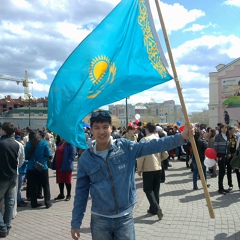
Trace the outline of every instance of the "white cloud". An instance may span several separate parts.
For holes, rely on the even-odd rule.
[[[47,80],[47,76],[43,71],[39,70],[40,71],[36,71],[37,78],[38,77],[40,78],[38,79]]]
[[[51,71],[50,74],[55,75],[57,74],[57,71]]]
[[[66,11],[67,3],[69,1],[63,0],[57,0],[59,1],[51,0],[41,0],[41,2],[42,6],[47,7],[47,8],[59,11],[59,10],[62,11]]]
[[[188,24],[195,21],[199,18],[205,16],[205,13],[201,10],[195,9],[189,10],[187,9],[183,6],[178,3],[171,5],[161,2],[160,4],[161,10],[166,28],[169,34],[173,31],[178,31],[176,30],[182,29]],[[151,9],[154,20],[157,29],[158,31],[161,27],[160,26],[159,19],[156,7],[154,1],[150,1]]]
[[[110,3],[114,5],[116,5],[122,0],[97,0],[100,2],[106,2]]]
[[[112,9],[121,0],[87,0],[75,1],[61,0],[57,1],[53,0],[36,0],[33,5],[32,1],[17,0],[11,1],[7,0],[3,0],[0,10],[0,14],[2,18],[0,25],[0,52],[1,50],[0,61],[1,65],[0,74],[14,76],[20,79],[24,78],[24,71],[28,69],[29,75],[29,80],[35,83],[29,86],[29,90],[34,96],[41,97],[47,96],[51,82],[58,69],[72,51],[87,35]],[[182,32],[187,32],[194,31],[194,35],[195,39],[190,38],[186,41],[182,38],[177,44],[178,47],[172,49],[179,79],[181,83],[185,100],[188,110],[192,111],[198,109],[207,108],[208,100],[208,73],[215,70],[215,66],[221,63],[226,64],[239,56],[240,42],[240,37],[234,34],[225,36],[215,32],[210,33],[215,36],[206,35],[202,36],[197,34],[206,34],[207,29],[216,27],[215,23],[209,23],[205,26],[197,21],[205,16],[205,12],[200,9],[188,9],[178,3],[172,4],[168,4],[161,1],[161,9],[163,13],[164,20],[169,33],[175,31],[182,37]],[[173,80],[130,97],[129,103],[146,102],[150,102],[153,97],[156,102],[161,102],[174,99],[177,105],[179,102],[178,95],[175,82]],[[15,97],[23,94],[24,90],[23,87],[13,82],[0,81],[0,99],[7,95],[11,95]],[[156,25],[156,29],[160,29],[159,20],[154,1],[150,0]],[[234,1],[225,1],[225,4],[232,4],[233,6]],[[124,104],[124,100],[120,101]]]
[[[31,4],[29,4],[29,2],[25,0],[12,0],[11,2],[19,8],[31,8]]]
[[[191,57],[191,54],[194,54],[195,56],[194,52],[199,54],[199,50],[201,54],[201,49],[208,50],[210,55],[211,54],[210,50],[214,50],[215,52],[214,53],[219,55],[224,54],[225,54],[230,58],[238,58],[239,56],[240,42],[240,37],[238,37],[234,35],[231,35],[227,36],[204,36],[193,40],[187,41],[186,42],[175,49],[173,49],[173,53],[175,57],[177,60],[182,59],[187,56],[187,57]],[[202,62],[208,58],[214,58],[214,62],[218,59],[219,59],[216,55],[214,56],[209,55],[208,57],[207,52],[203,51],[199,58],[202,58]],[[188,60],[192,61],[192,58]]]
[[[61,34],[67,39],[69,39],[73,40],[73,41],[78,43],[82,41],[91,31],[83,28],[79,29],[79,25],[74,24],[65,22],[58,22],[60,23],[56,23],[56,30]]]
[[[196,32],[201,31],[204,29],[211,27],[215,27],[218,25],[210,23],[206,25],[196,24],[192,24],[192,26],[183,30],[183,32],[190,32],[188,31],[192,32]]]
[[[2,21],[2,28],[5,29],[12,34],[20,35],[23,34],[27,34],[26,30],[25,32],[24,30],[24,26],[21,24],[17,24],[4,21]]]
[[[226,1],[222,4],[229,5],[240,7],[240,1],[238,0],[228,0]]]
[[[207,27],[208,26],[197,24],[193,24],[192,26],[183,30],[183,32],[194,31],[192,32],[200,31]]]

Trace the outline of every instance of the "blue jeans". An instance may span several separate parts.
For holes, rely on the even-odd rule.
[[[21,203],[23,201],[21,195],[21,190],[23,182],[25,175],[26,174],[19,174],[18,177],[18,182],[17,197],[17,203]]]
[[[0,232],[7,232],[8,228],[10,228],[11,222],[13,215],[14,201],[15,203],[14,196],[14,192],[13,190],[16,185],[16,177],[13,178],[9,180],[0,181],[0,201],[2,201],[4,199],[5,210],[4,208],[4,216],[0,210]]]
[[[91,214],[91,227],[92,239],[95,240],[135,240],[135,235],[134,222],[132,213],[125,216],[117,218],[109,218]]]
[[[194,155],[193,155],[192,159],[193,173],[193,188],[197,188],[198,172],[198,170],[196,162]],[[207,179],[206,176],[206,167],[202,161],[201,163],[202,167],[205,179],[205,180]]]

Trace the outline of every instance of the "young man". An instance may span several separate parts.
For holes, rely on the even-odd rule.
[[[2,124],[2,135],[0,141],[0,154],[1,158],[0,165],[0,203],[4,198],[5,210],[3,216],[0,210],[0,238],[5,238],[9,233],[11,226],[11,222],[13,217],[14,201],[14,187],[16,186],[17,176],[18,161],[19,145],[12,136],[13,136],[15,130],[15,126],[11,122],[6,122]]]
[[[165,151],[183,145],[183,140],[188,138],[189,134],[193,134],[193,127],[190,132],[186,126],[183,132],[169,137],[138,143],[122,138],[115,140],[111,140],[112,124],[111,118],[108,112],[100,110],[92,113],[90,120],[91,131],[95,139],[94,144],[83,153],[79,159],[78,166],[76,189],[73,212],[72,213],[71,230],[72,238],[76,240],[80,238],[80,228],[88,200],[89,192],[92,198],[91,219],[91,231],[93,240],[106,240],[115,239],[134,240],[135,236],[134,223],[132,214],[134,205],[137,201],[135,179],[135,159],[139,158],[143,156]]]
[[[161,166],[161,161],[166,159],[168,157],[168,153],[166,151],[162,153],[161,152],[149,155],[144,156],[137,159],[137,165],[138,175],[143,177],[143,190],[145,193],[150,205],[149,209],[147,211],[148,213],[159,216],[158,217],[160,221],[163,216],[162,211],[159,205],[159,196],[161,176],[162,167]],[[155,139],[158,139],[160,137],[155,135],[156,126],[152,123],[148,122],[146,126],[146,133],[147,135],[141,139],[141,142],[151,141]]]

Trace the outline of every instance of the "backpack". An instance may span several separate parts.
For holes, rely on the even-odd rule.
[[[234,169],[240,169],[240,145],[237,150],[235,152],[230,162],[231,167]]]

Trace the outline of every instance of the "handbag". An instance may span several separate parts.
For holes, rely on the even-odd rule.
[[[50,158],[47,158],[47,164],[48,168],[50,168],[51,170],[52,166],[52,162],[53,164],[52,157],[48,157]]]
[[[34,159],[34,167],[37,171],[41,172],[44,168],[44,165]]]
[[[161,161],[166,160],[167,159],[169,155],[167,151],[163,151],[165,152],[161,152]]]
[[[240,169],[240,147],[238,147],[238,148],[234,154],[230,162],[231,167],[234,169]]]

